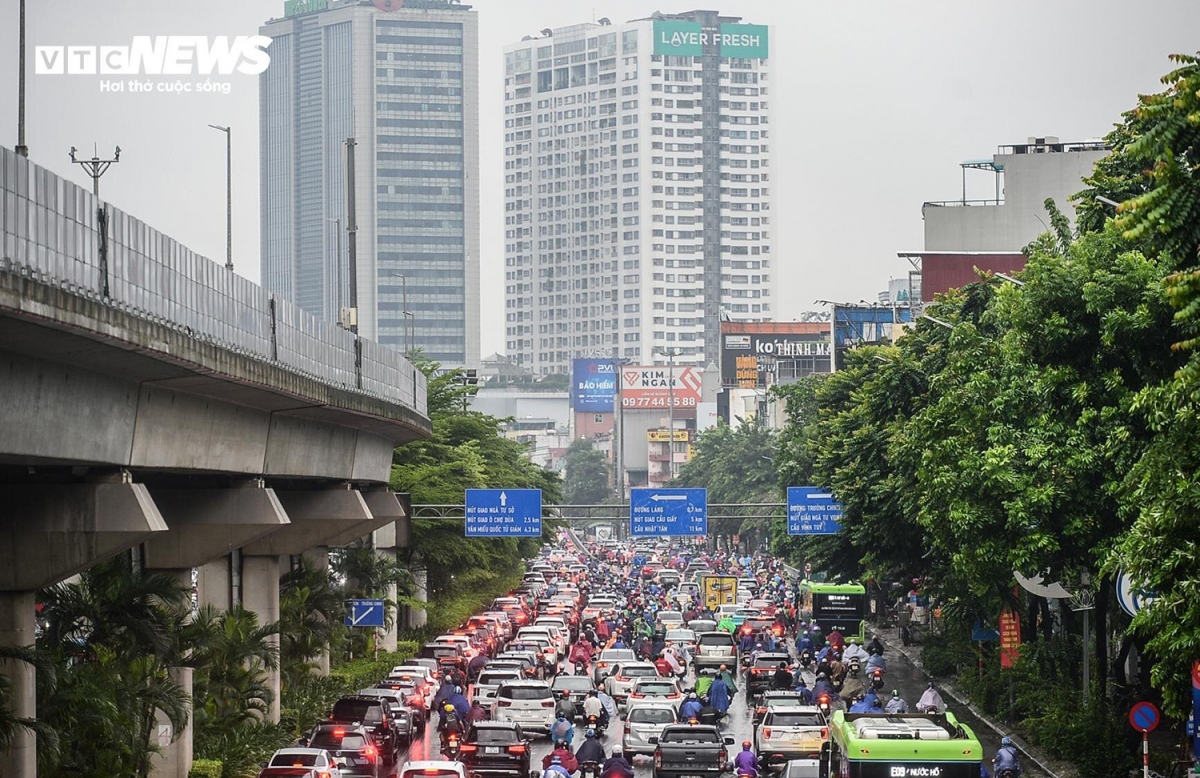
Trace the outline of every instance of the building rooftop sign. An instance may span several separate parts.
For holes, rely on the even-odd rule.
[[[710,43],[710,37],[715,35],[720,48],[720,56],[730,58],[763,59],[768,58],[768,27],[764,25],[736,24],[721,24],[718,31],[704,30],[699,22],[681,20],[655,19],[654,23],[653,54],[676,56],[700,56],[704,54],[704,47]]]

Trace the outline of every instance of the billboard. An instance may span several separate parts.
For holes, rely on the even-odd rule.
[[[667,409],[673,401],[673,407],[695,409],[700,402],[701,380],[699,370],[690,366],[621,366],[620,406],[626,410],[647,409]]]
[[[721,357],[722,377],[724,385],[747,389],[764,388],[775,383],[788,382],[804,375],[831,372],[830,324],[823,322],[757,323],[727,322],[722,324]]]
[[[716,32],[704,30],[699,22],[680,20],[660,19],[653,22],[653,54],[675,56],[700,56],[704,54],[704,47],[710,43],[710,37],[715,36],[721,57],[764,59],[768,57],[768,27],[764,25],[738,24],[722,24]]]
[[[570,397],[571,404],[575,411],[586,413],[613,412],[616,387],[615,363],[610,359],[573,359],[572,364],[572,379]]]

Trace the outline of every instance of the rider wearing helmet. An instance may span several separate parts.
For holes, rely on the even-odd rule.
[[[1010,737],[1004,736],[1001,741],[1001,745],[993,759],[993,773],[998,778],[1006,771],[1011,771],[1013,776],[1021,776],[1021,767],[1018,752]]]
[[[578,761],[575,756],[570,750],[569,745],[565,740],[560,739],[556,741],[554,750],[545,756],[543,760],[543,769],[549,769],[551,765],[556,763],[561,765],[562,770],[568,774],[572,774],[578,770]]]
[[[548,755],[544,761],[544,771],[541,778],[560,778],[564,776],[570,778],[570,773],[567,768],[562,762],[561,756],[555,755]]]
[[[746,739],[742,744],[742,751],[738,753],[734,760],[734,768],[739,776],[746,775],[758,777],[758,760],[752,749],[752,742]]]
[[[679,721],[685,722],[698,717],[703,706],[699,700],[696,692],[690,692],[687,699],[682,705],[679,710]]]
[[[596,736],[596,731],[593,729],[587,729],[585,740],[581,745],[575,755],[580,764],[592,762],[599,764],[603,763],[606,758],[604,748],[600,743]]]
[[[601,771],[601,778],[634,778],[634,772],[633,767],[623,753],[623,746],[619,742],[613,745],[612,751],[612,755],[604,764]]]

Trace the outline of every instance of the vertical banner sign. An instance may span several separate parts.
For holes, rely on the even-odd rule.
[[[1200,661],[1193,663],[1191,676],[1193,691],[1193,717],[1194,721],[1193,740],[1193,755],[1195,763],[1200,767]]]
[[[999,623],[1000,657],[1001,667],[1006,669],[1014,666],[1019,655],[1021,640],[1020,622],[1018,613],[1009,608],[1005,608],[1001,611]]]

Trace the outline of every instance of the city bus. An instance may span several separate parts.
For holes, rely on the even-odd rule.
[[[948,712],[941,714],[850,714],[836,710],[829,723],[828,778],[979,778],[984,755],[982,746],[971,729]]]
[[[856,637],[864,641],[866,636],[865,617],[867,599],[866,588],[860,584],[836,584],[815,582],[806,580],[799,585],[801,602],[797,605],[801,618],[810,621],[815,621],[826,636],[836,629],[847,639]]]

